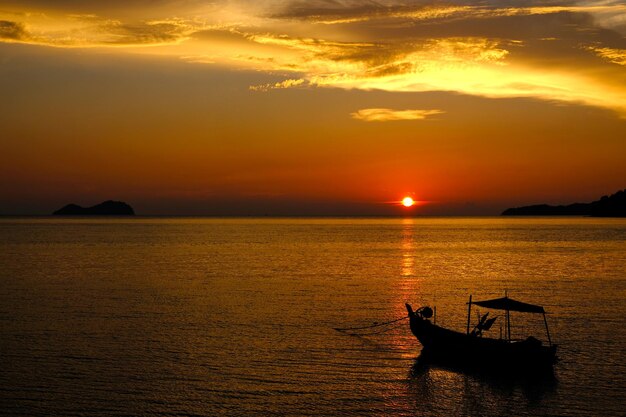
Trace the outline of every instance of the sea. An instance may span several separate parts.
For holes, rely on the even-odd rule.
[[[13,416],[591,416],[626,416],[626,219],[477,217],[473,218],[102,218],[6,217],[0,219],[0,415]],[[405,303],[436,308],[436,324],[465,332],[468,296],[480,301],[505,295],[545,307],[552,341],[558,345],[558,360],[552,375],[533,378],[487,374],[423,362],[420,345],[407,326]],[[548,343],[542,316],[511,312],[512,338],[532,335]],[[499,317],[487,336],[499,338],[505,320],[498,311],[490,312]],[[471,322],[487,310],[473,309]]]

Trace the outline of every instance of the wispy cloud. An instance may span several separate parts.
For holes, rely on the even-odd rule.
[[[283,89],[296,87],[305,84],[305,79],[288,79],[283,81],[274,83],[273,84],[269,83],[264,84],[255,86],[251,86],[248,88],[252,91],[266,91],[274,89]]]
[[[39,17],[34,23],[6,20],[0,20],[0,41],[57,47],[79,48],[94,47],[135,46],[155,46],[180,43],[189,37],[193,33],[200,29],[200,25],[181,19],[176,18],[144,21],[133,23],[125,23],[116,19],[106,19],[90,14],[69,14],[62,18],[52,19]]]
[[[589,47],[588,49],[592,51],[602,58],[619,65],[626,66],[626,49],[620,49],[604,47]]]
[[[568,12],[573,13],[592,13],[608,23],[626,13],[626,5],[616,3],[594,4],[545,4],[541,2],[528,2],[524,5],[503,7],[500,5],[496,6],[477,2],[473,5],[467,2],[460,3],[414,5],[398,4],[383,5],[373,2],[361,4],[345,4],[334,2],[308,2],[303,4],[288,3],[282,11],[272,16],[276,18],[308,21],[313,23],[331,25],[370,21],[382,21],[389,22],[406,20],[419,21],[440,21],[464,19],[483,19],[499,17],[552,14]]]
[[[435,109],[426,110],[420,109],[415,109],[397,110],[385,108],[369,108],[367,109],[361,109],[351,114],[352,118],[368,122],[400,121],[401,120],[423,120],[431,116],[445,113],[444,111]]]

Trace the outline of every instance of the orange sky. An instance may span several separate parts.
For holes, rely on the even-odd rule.
[[[407,195],[427,203],[410,209],[412,214],[497,214],[507,206],[592,200],[626,187],[626,6],[619,1],[408,2],[308,1],[211,1],[131,0],[122,2],[25,0],[4,2],[0,9],[0,151],[0,214],[46,214],[69,202],[91,205],[106,199],[126,200],[141,214],[216,214],[225,215],[404,214],[407,210],[391,203]]]

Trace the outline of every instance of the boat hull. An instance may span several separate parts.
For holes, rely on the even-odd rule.
[[[525,371],[532,371],[540,369],[551,369],[556,360],[556,345],[545,346],[538,340],[531,337],[526,340],[517,342],[510,342],[503,340],[479,337],[454,331],[438,326],[410,311],[410,327],[412,332],[423,346],[422,354],[427,357],[457,366],[466,366],[474,368],[506,371],[510,370]]]

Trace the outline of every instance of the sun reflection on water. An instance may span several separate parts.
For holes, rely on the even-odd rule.
[[[413,227],[414,229],[414,220],[411,218],[407,218],[402,220],[402,276],[405,277],[414,276],[414,265],[415,263]]]

